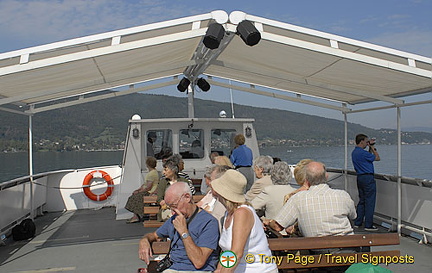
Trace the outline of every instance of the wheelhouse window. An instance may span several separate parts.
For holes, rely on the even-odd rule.
[[[179,149],[180,155],[184,158],[204,158],[204,131],[201,129],[181,129],[179,133]]]
[[[172,131],[169,129],[160,129],[158,130],[150,130],[146,132],[147,139],[146,152],[147,156],[152,156],[157,159],[161,159],[168,156],[172,155],[173,148],[172,135]]]
[[[234,148],[234,138],[237,133],[235,129],[212,129],[211,132],[211,152],[218,152],[220,156],[221,155],[225,155],[229,157],[233,148]]]

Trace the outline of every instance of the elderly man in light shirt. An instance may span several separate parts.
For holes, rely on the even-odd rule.
[[[324,164],[314,161],[307,164],[303,169],[305,173],[306,183],[310,186],[309,190],[300,192],[290,198],[275,218],[265,223],[274,229],[280,231],[298,221],[299,228],[305,237],[335,236],[340,235],[349,235],[353,234],[353,230],[349,218],[356,219],[356,212],[353,200],[346,191],[342,190],[331,189],[326,182],[327,176]]]

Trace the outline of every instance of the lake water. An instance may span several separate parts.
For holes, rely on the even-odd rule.
[[[81,152],[40,152],[34,154],[34,174],[48,171],[112,165],[120,165],[122,161],[123,151],[111,151]],[[298,147],[278,146],[276,147],[265,147],[260,150],[261,155],[270,155],[274,157],[278,157],[287,162],[293,164],[304,158],[310,158],[324,163],[329,167],[344,169],[344,147]],[[406,177],[420,178],[425,179],[432,180],[432,145],[402,145],[402,175]],[[6,181],[23,176],[28,175],[28,155],[25,153],[0,153],[0,182]],[[375,163],[375,169],[376,173],[397,175],[397,146],[393,145],[377,146],[378,152],[380,153],[381,161]],[[354,147],[349,147],[348,169],[353,170],[350,154]]]
[[[344,168],[344,147],[336,147],[266,147],[261,149],[260,152],[263,155],[268,155],[277,156],[289,163],[295,163],[305,158],[310,158],[325,163],[327,167],[332,167],[342,169]],[[432,145],[402,145],[402,176],[432,180]],[[382,174],[388,174],[397,175],[397,145],[386,145],[384,146],[377,146],[381,161],[374,162],[375,172]],[[351,153],[355,146],[348,146],[348,170],[354,170],[351,160]]]

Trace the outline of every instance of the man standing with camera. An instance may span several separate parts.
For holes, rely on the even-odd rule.
[[[364,223],[365,231],[377,231],[378,229],[373,225],[373,221],[376,199],[376,182],[374,178],[374,168],[373,161],[380,161],[380,157],[375,146],[375,140],[373,137],[370,141],[367,136],[363,134],[358,134],[356,137],[356,146],[352,153],[352,160],[354,168],[357,174],[357,184],[359,195],[359,201],[357,207],[357,217],[354,222],[354,227],[359,227]],[[369,146],[369,151],[364,150]]]
[[[176,182],[167,189],[164,200],[175,214],[169,219],[159,228],[154,232],[146,234],[140,241],[139,246],[139,258],[145,261],[148,266],[152,254],[150,244],[163,238],[171,238],[171,247],[167,258],[159,261],[157,272],[211,272],[216,269],[218,258],[217,250],[219,237],[219,229],[217,220],[211,215],[194,204],[191,191],[188,184],[183,182]],[[147,272],[145,269],[139,272]]]

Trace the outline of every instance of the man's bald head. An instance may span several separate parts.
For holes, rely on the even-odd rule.
[[[177,182],[168,187],[168,188],[165,193],[165,197],[164,199],[166,203],[170,204],[174,201],[181,197],[181,196],[185,194],[190,194],[188,195],[192,196],[192,193],[190,188],[188,184],[184,182]]]
[[[306,164],[304,168],[306,181],[309,182],[309,185],[312,186],[326,183],[327,179],[327,175],[325,166],[324,164],[320,162],[313,161],[307,164]]]

